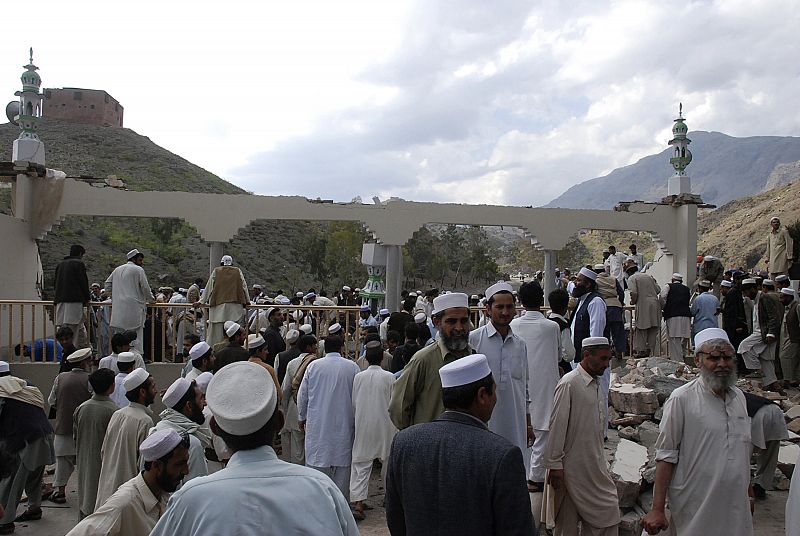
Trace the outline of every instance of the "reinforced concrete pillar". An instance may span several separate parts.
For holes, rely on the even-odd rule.
[[[544,294],[545,305],[549,305],[548,297],[550,292],[552,292],[555,288],[554,266],[556,250],[544,250],[544,274],[543,278],[544,286],[543,288]]]
[[[403,266],[402,246],[392,245],[387,245],[386,276],[386,307],[391,312],[399,311],[399,306],[400,294],[402,290]]]
[[[691,288],[696,278],[697,262],[697,205],[693,204],[686,204],[673,209],[677,211],[676,220],[676,224],[677,230],[676,234],[678,251],[675,252],[673,259],[674,271],[685,274],[685,284]]]
[[[223,242],[210,242],[209,265],[209,278],[215,267],[219,266],[221,258],[223,255]]]
[[[32,183],[32,178],[22,172],[16,176],[16,179],[12,186],[12,208],[13,216],[18,219],[27,221],[31,221],[31,215],[32,205],[31,201],[33,184]]]

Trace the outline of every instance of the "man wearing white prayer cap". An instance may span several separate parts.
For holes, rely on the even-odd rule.
[[[370,306],[365,304],[360,307],[359,314],[359,326],[363,329],[370,327],[377,327],[378,325],[376,319],[372,316]]]
[[[213,377],[213,375],[210,371],[206,371],[197,376],[195,380],[199,389],[200,389],[201,393],[206,394],[207,388],[210,382]]]
[[[563,376],[556,387],[553,411],[549,425],[550,432],[544,456],[544,466],[548,468],[546,497],[549,503],[543,510],[549,514],[542,520],[550,530],[555,528],[555,534],[577,535],[579,521],[583,526],[583,534],[611,536],[618,533],[617,526],[620,520],[616,487],[609,473],[603,450],[605,417],[597,408],[603,406],[604,400],[599,381],[609,366],[612,354],[608,338],[593,335],[583,340],[581,361],[577,367]]]
[[[800,383],[800,311],[796,297],[796,292],[789,288],[781,288],[779,299],[785,310],[781,334],[781,345],[779,352],[781,367],[783,375],[784,386],[797,387]]]
[[[783,307],[772,285],[762,283],[762,292],[757,299],[758,291],[755,284],[747,284],[745,279],[742,285],[742,293],[747,297],[755,301],[755,307],[753,313],[753,330],[738,346],[737,351],[741,356],[745,366],[751,370],[760,371],[762,376],[762,389],[782,393],[782,387],[776,376],[774,360],[780,356],[776,356],[777,340],[780,335],[781,326],[783,318]]]
[[[214,366],[214,356],[212,348],[204,341],[200,341],[191,347],[188,357],[192,365],[192,367],[185,377],[189,381],[195,380],[198,376],[204,372],[213,370]]]
[[[9,363],[5,361],[0,361],[0,377],[7,376],[11,375],[10,374],[10,370]]]
[[[112,414],[101,449],[102,463],[96,503],[96,508],[100,507],[121,485],[137,475],[139,467],[139,446],[144,441],[154,424],[152,414],[148,407],[154,402],[157,391],[155,379],[143,368],[137,368],[127,375],[122,383],[129,405]]]
[[[776,285],[779,290],[783,288],[789,288],[791,284],[791,281],[788,275],[784,274],[781,274],[774,277],[773,279]]]
[[[120,486],[111,497],[92,514],[84,519],[69,532],[67,536],[136,536],[149,534],[166,508],[168,496],[177,489],[187,472],[187,461],[189,457],[189,445],[187,439],[171,429],[166,429],[155,432],[143,441],[140,447],[144,470]]]
[[[134,248],[127,255],[127,262],[115,268],[105,282],[105,291],[111,295],[111,316],[110,325],[113,333],[120,333],[126,331],[135,331],[137,336],[132,345],[140,354],[144,353],[143,329],[145,321],[147,304],[154,302],[154,298],[147,279],[146,273],[142,266],[144,255]]]
[[[288,348],[275,356],[274,364],[274,368],[276,372],[279,384],[282,384],[288,364],[291,360],[299,356],[301,352],[297,346],[297,342],[301,336],[301,332],[297,329],[291,329],[286,332],[286,338],[285,338]]]
[[[278,389],[279,399],[281,398],[280,387],[276,372],[273,366],[268,363],[269,359],[267,345],[262,336],[258,334],[250,334],[247,340],[248,342],[249,362],[254,363],[264,368],[270,374]]]
[[[671,282],[661,288],[659,299],[667,330],[667,335],[669,343],[669,359],[683,363],[686,350],[686,344],[691,335],[691,318],[690,303],[691,291],[683,282],[683,276],[679,273],[672,273]]]
[[[227,324],[225,333],[227,337],[228,343],[218,350],[214,350],[214,358],[213,371],[218,370],[230,363],[238,361],[245,361],[249,359],[249,351],[243,347],[247,338],[247,333],[245,329],[236,322],[231,321]]]
[[[414,358],[406,365],[393,387],[389,410],[392,421],[399,430],[415,424],[432,421],[440,415],[444,408],[441,397],[439,369],[444,365],[474,352],[469,345],[470,320],[467,294],[453,292],[437,296],[433,301],[432,319],[435,327],[439,330],[439,336],[436,342],[425,347],[414,354]]]
[[[504,280],[487,288],[485,295],[487,299],[485,311],[489,320],[487,324],[472,331],[469,335],[470,346],[477,352],[485,355],[497,385],[497,402],[488,425],[490,430],[504,437],[521,450],[527,475],[530,461],[530,448],[533,444],[534,436],[529,408],[530,400],[528,389],[529,375],[526,343],[512,331],[510,324],[516,313],[516,304],[512,293],[514,288]]]
[[[794,260],[794,248],[793,239],[785,227],[782,228],[780,219],[775,215],[770,221],[771,230],[768,234],[767,247],[765,254],[765,263],[773,280],[779,275],[783,274],[787,274]]]
[[[609,274],[617,279],[622,286],[624,279],[624,269],[623,265],[628,256],[616,250],[615,246],[611,245],[608,248],[609,256],[604,259],[604,264],[608,270]]]
[[[188,472],[183,483],[193,478],[208,475],[208,467],[205,455],[205,448],[212,448],[212,440],[210,431],[202,426],[205,420],[203,409],[205,405],[204,395],[195,381],[184,378],[179,378],[171,384],[162,397],[162,401],[166,409],[159,414],[160,420],[150,431],[151,436],[162,431],[171,429],[182,435],[189,437],[189,449]]]
[[[245,279],[240,269],[232,265],[233,261],[229,255],[224,255],[221,260],[220,266],[214,268],[199,303],[209,306],[208,318],[209,324],[206,340],[212,348],[225,338],[224,323],[229,320],[244,325],[245,317],[245,309],[250,302],[250,297]]]
[[[386,515],[389,531],[393,534],[427,534],[431,532],[431,523],[436,523],[436,534],[447,535],[475,534],[527,536],[536,534],[526,482],[522,454],[518,448],[503,437],[490,432],[486,424],[491,420],[498,393],[486,356],[473,354],[451,362],[438,369],[444,410],[434,421],[402,430],[395,437],[388,462],[386,485]]]
[[[701,376],[675,390],[665,403],[656,450],[656,480],[652,510],[642,521],[642,526],[650,535],[667,528],[668,523],[664,513],[665,503],[668,497],[674,534],[753,534],[752,517],[748,493],[750,482],[751,427],[744,395],[736,386],[736,353],[723,329],[709,328],[695,335],[695,360]],[[722,496],[727,498],[722,502],[714,499]]]
[[[389,318],[390,318],[390,311],[385,308],[379,310],[379,334],[381,341],[385,344],[387,343]]]
[[[330,479],[312,469],[280,460],[272,449],[274,435],[282,427],[283,415],[278,409],[278,397],[274,384],[266,370],[253,363],[237,362],[226,367],[214,375],[207,392],[208,407],[213,415],[211,426],[214,433],[221,437],[234,453],[225,468],[204,478],[191,480],[173,495],[163,516],[149,536],[228,534],[234,526],[239,536],[263,535],[270,526],[288,534],[335,534],[355,536],[358,531],[347,502]],[[300,503],[305,504],[303,509],[297,509]]]
[[[711,255],[707,255],[703,257],[703,261],[700,266],[696,283],[702,280],[708,280],[711,284],[712,294],[719,299],[720,295],[720,284],[724,276],[725,269],[721,261],[717,258]]]

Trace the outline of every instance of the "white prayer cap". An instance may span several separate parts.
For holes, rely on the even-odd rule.
[[[698,282],[698,286],[705,288],[710,288],[711,286],[711,282],[707,280],[701,280]]]
[[[75,351],[67,357],[67,362],[72,363],[77,363],[82,361],[91,356],[92,352],[92,348],[83,348]]]
[[[703,259],[704,262],[713,261],[717,259],[714,256],[710,255],[705,255]]]
[[[300,336],[300,332],[296,329],[292,329],[287,332],[286,337],[286,341],[290,344],[292,344],[297,341]]]
[[[263,338],[260,334],[249,334],[247,340],[247,344],[248,348],[252,349],[260,347],[265,344],[265,340]]]
[[[794,298],[795,296],[795,292],[793,289],[789,288],[782,288],[781,291],[782,294],[788,295]]]
[[[139,255],[140,255],[140,253],[138,249],[133,249],[129,251],[126,256],[127,259],[130,260]]]
[[[672,279],[678,280],[682,282],[683,278],[682,274],[676,272],[672,274]]]
[[[415,323],[424,323],[427,319],[427,315],[423,312],[419,312],[414,315],[414,319]]]
[[[304,294],[302,291],[299,291],[295,293],[296,297],[301,298],[305,295]]]
[[[477,294],[474,294],[470,296],[470,299],[473,300],[478,300],[479,298]]]
[[[211,348],[205,341],[201,341],[192,346],[189,352],[189,356],[190,360],[198,359],[206,355],[206,354]]]
[[[231,324],[227,327],[225,331],[227,336],[230,337],[234,336],[236,334],[241,330],[241,326],[237,323],[235,322],[231,322]]]
[[[191,386],[191,381],[184,378],[179,378],[171,384],[162,397],[162,401],[165,406],[172,409],[189,390]]]
[[[132,391],[139,387],[146,382],[150,375],[145,369],[140,367],[134,370],[125,377],[123,381],[123,386],[126,392]]]
[[[486,289],[485,295],[488,299],[500,292],[504,291],[509,293],[513,293],[513,287],[508,283],[504,281],[499,281]]]
[[[487,359],[484,354],[471,354],[447,364],[440,368],[439,371],[442,387],[445,388],[456,387],[469,384],[482,379],[491,374]]]
[[[253,290],[262,290],[263,287],[259,284],[253,284],[252,287]]]
[[[762,286],[767,286],[774,287],[775,285],[774,281],[770,279],[764,279],[762,282]]]
[[[448,309],[455,308],[468,308],[468,298],[466,294],[462,293],[450,292],[452,293],[442,294],[433,299],[433,309],[432,314],[436,315]]]
[[[288,305],[291,303],[290,299],[284,296],[277,299],[278,303],[282,305]]]
[[[390,313],[391,312],[387,309],[385,308],[381,309],[380,308],[379,314],[382,316],[389,315]]]
[[[313,292],[308,292],[304,297],[305,300],[309,300],[313,299],[317,295]]]
[[[706,328],[695,335],[694,342],[695,350],[699,349],[707,341],[714,339],[723,339],[729,342],[729,338],[725,330],[718,328]]]
[[[304,324],[300,326],[300,331],[304,334],[306,335],[311,334],[312,330],[312,326],[309,324]]]
[[[229,255],[224,255],[221,259],[221,264],[225,266],[229,266],[232,265],[233,261],[232,257]]]
[[[291,313],[293,318],[296,320],[299,320],[303,318],[304,314],[304,312],[303,311],[298,309]]]
[[[120,352],[117,357],[117,363],[131,363],[135,362],[136,354],[133,352]]]
[[[9,364],[8,362],[4,361],[0,361],[0,373],[8,372],[10,371]]]
[[[213,373],[206,371],[197,376],[195,380],[198,387],[204,395],[206,393],[207,389],[209,383],[213,377]]]
[[[342,330],[342,326],[338,323],[333,323],[335,324],[330,325],[328,329],[328,334],[331,335],[337,333]]]
[[[780,221],[780,218],[777,216],[773,216],[770,221],[770,223],[773,221]]]
[[[345,285],[342,288],[343,291],[351,291],[351,288],[349,286]]]
[[[606,337],[587,337],[582,340],[581,345],[582,349],[593,347],[611,346],[608,340]]]
[[[747,279],[743,279],[741,283],[743,285],[754,285],[756,284],[756,280],[753,278],[745,278]]]
[[[149,436],[140,444],[139,448],[142,458],[145,462],[149,462],[157,460],[169,454],[181,443],[182,439],[176,430],[172,428],[164,428],[154,432]]]
[[[178,292],[184,294],[188,292],[188,289],[183,287],[179,287],[178,290]]]
[[[584,276],[585,277],[594,281],[596,280],[598,274],[592,270],[590,270],[584,266],[580,269],[579,274]]]
[[[731,281],[727,280],[722,280],[720,284],[721,284],[722,287],[732,288],[733,284]]]
[[[371,310],[369,305],[365,304],[360,307],[360,311],[363,312],[370,312]]]
[[[359,292],[361,289],[357,287],[354,289],[354,292]]]
[[[413,291],[408,294],[409,297],[414,297],[414,298],[418,297],[418,294],[415,292]]]
[[[597,264],[595,264],[593,268],[595,272],[600,271],[605,271],[605,265],[601,263]]]
[[[783,274],[776,276],[775,278],[775,282],[780,283],[781,283],[789,281],[789,277],[787,275]]]
[[[273,307],[269,307],[271,308],[267,308],[266,311],[265,315],[268,320],[270,316],[275,310],[276,312],[277,308]]]
[[[264,367],[248,361],[230,363],[216,373],[209,384],[206,397],[208,406],[220,428],[233,435],[242,436],[250,434],[262,428],[274,414],[277,403],[277,392],[274,381]]]

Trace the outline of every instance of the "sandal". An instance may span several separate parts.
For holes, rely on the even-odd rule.
[[[47,499],[52,502],[58,504],[62,504],[66,503],[66,495],[58,491],[54,491]]]
[[[35,509],[27,509],[21,514],[15,518],[14,522],[22,522],[38,520],[42,519],[42,511],[40,507]]]

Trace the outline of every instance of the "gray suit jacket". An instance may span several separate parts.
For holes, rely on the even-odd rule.
[[[391,536],[420,535],[530,536],[535,534],[521,450],[504,438],[489,431],[483,423],[469,415],[453,411],[446,411],[433,422],[416,425],[400,431],[394,439],[388,462],[386,489],[386,514]]]

